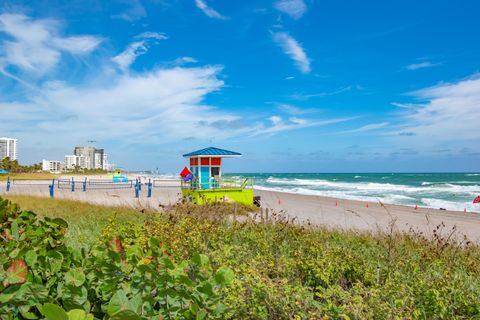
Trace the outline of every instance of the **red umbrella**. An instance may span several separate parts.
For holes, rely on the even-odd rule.
[[[473,200],[473,204],[480,203],[480,195],[478,196]]]

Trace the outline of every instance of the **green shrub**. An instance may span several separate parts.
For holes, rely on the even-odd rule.
[[[200,254],[193,255],[192,259],[175,262],[164,251],[159,241],[151,237],[146,244],[141,246],[135,244],[124,247],[121,238],[113,238],[88,250],[75,250],[65,245],[64,236],[69,224],[60,218],[51,219],[47,217],[40,219],[32,212],[18,210],[16,206],[5,200],[0,200],[0,228],[2,235],[0,242],[0,319],[36,319],[43,317],[50,319],[138,319],[156,318],[171,319],[183,319],[222,318],[226,307],[221,303],[218,291],[233,280],[233,273],[229,268],[219,267],[214,271],[207,256]]]

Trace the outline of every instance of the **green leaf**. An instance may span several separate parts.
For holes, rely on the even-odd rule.
[[[50,222],[52,222],[65,228],[68,228],[68,223],[64,220],[60,218],[55,218]]]
[[[42,312],[46,319],[47,320],[69,320],[67,313],[60,307],[54,304],[49,303],[45,303],[42,308]]]
[[[18,223],[16,219],[11,225],[11,234],[13,238],[13,239],[18,240],[19,236],[19,232]]]
[[[137,314],[133,311],[129,310],[124,310],[115,314],[108,319],[113,320],[142,320],[142,318]]]
[[[32,267],[36,262],[37,260],[37,255],[34,250],[29,250],[25,255],[25,260],[28,266]]]
[[[6,271],[6,278],[3,283],[5,287],[11,284],[24,283],[26,280],[28,272],[27,264],[23,261],[18,259],[15,259],[10,265],[8,269]]]
[[[122,290],[118,290],[112,297],[108,305],[107,309],[107,313],[111,316],[121,311],[128,310],[129,308],[129,302],[125,292]]]
[[[234,272],[230,269],[226,267],[222,267],[218,269],[216,274],[215,275],[215,279],[218,284],[228,284],[232,282],[234,278]]]
[[[193,263],[201,267],[206,266],[209,264],[209,260],[208,256],[204,255],[205,254],[195,254],[192,258]]]
[[[65,281],[67,285],[72,285],[76,287],[78,287],[82,285],[85,281],[85,276],[82,269],[78,268],[68,271],[65,276]]]
[[[204,309],[202,309],[198,311],[196,315],[196,320],[201,320],[206,318],[207,314],[206,310]]]
[[[68,311],[67,315],[69,320],[86,320],[87,318],[87,316],[84,310],[80,309],[74,309],[69,311]]]

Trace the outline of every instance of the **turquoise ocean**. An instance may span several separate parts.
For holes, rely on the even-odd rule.
[[[252,173],[248,174],[237,174],[243,176],[253,177],[256,188],[260,189],[339,198],[368,201],[381,201],[385,203],[438,208],[461,211],[480,212],[480,204],[472,204],[473,199],[480,194],[480,173]]]

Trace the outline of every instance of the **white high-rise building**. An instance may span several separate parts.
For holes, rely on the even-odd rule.
[[[54,173],[57,173],[61,172],[62,168],[62,164],[60,161],[52,160],[51,161],[47,160],[42,160],[42,170]]]
[[[77,156],[73,155],[65,155],[64,159],[65,167],[68,170],[74,170],[76,165],[78,165],[77,160]]]
[[[0,160],[2,160],[7,157],[9,157],[11,161],[12,160],[17,160],[17,139],[11,138],[2,137],[1,139],[0,137]]]
[[[74,170],[77,166],[82,169],[86,169],[89,168],[90,160],[91,159],[87,156],[81,155],[82,156],[70,155],[65,155],[64,158],[65,165],[65,169],[70,170]]]

